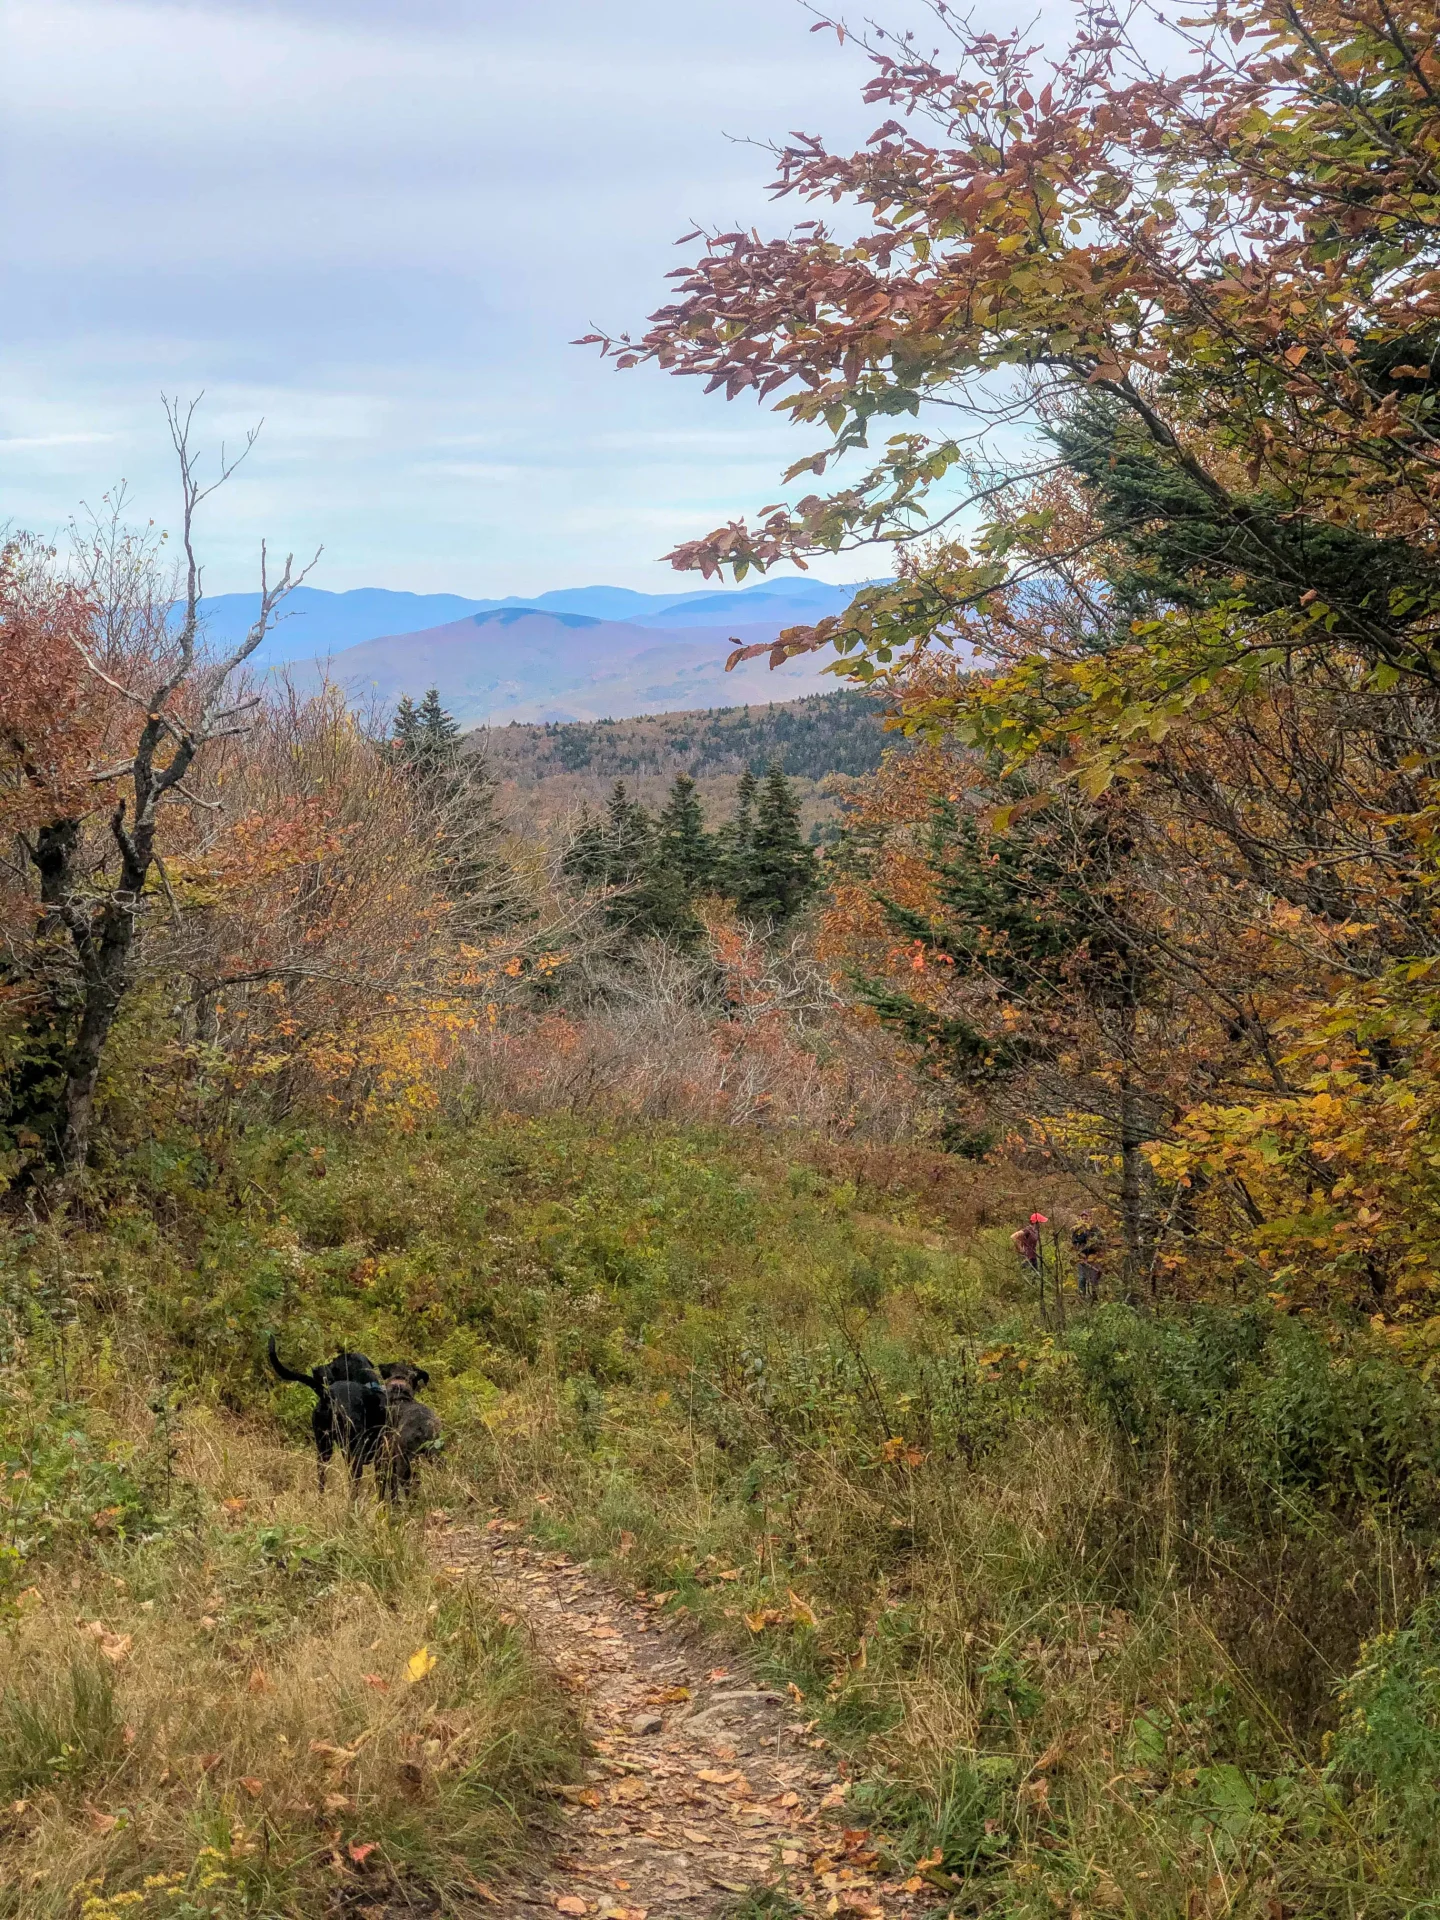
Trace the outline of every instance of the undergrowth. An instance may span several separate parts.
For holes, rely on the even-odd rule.
[[[956,1913],[1169,1916],[1404,1916],[1440,1910],[1440,1868],[1427,1814],[1440,1773],[1440,1636],[1427,1595],[1439,1504],[1440,1423],[1431,1393],[1368,1325],[1329,1331],[1261,1307],[1155,1315],[1110,1302],[1047,1331],[1018,1277],[1007,1229],[1042,1193],[1013,1171],[690,1132],[500,1119],[403,1138],[271,1129],[211,1154],[154,1143],[87,1223],[11,1222],[0,1243],[11,1352],[4,1374],[6,1667],[0,1699],[0,1913],[64,1915],[138,1892],[157,1911],[318,1915],[332,1890],[391,1883],[459,1909],[516,1844],[538,1790],[576,1764],[576,1728],[467,1578],[445,1575],[414,1517],[394,1522],[311,1492],[307,1394],[265,1376],[265,1332],[299,1365],[345,1345],[426,1362],[448,1441],[421,1501],[477,1523],[499,1508],[750,1655],[766,1675],[795,1689],[856,1782],[844,1818],[873,1826],[890,1858]],[[421,1646],[436,1665],[406,1677]]]

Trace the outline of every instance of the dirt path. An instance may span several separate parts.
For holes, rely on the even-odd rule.
[[[917,1879],[904,1885],[883,1877],[869,1834],[844,1822],[844,1783],[793,1698],[758,1685],[736,1662],[717,1667],[713,1651],[658,1616],[654,1600],[625,1598],[566,1557],[525,1544],[511,1522],[494,1522],[486,1531],[448,1529],[436,1543],[447,1566],[485,1567],[506,1610],[526,1623],[543,1655],[584,1705],[593,1757],[585,1784],[558,1790],[549,1857],[524,1882],[494,1887],[496,1920],[534,1920],[538,1910],[597,1920],[678,1920],[719,1914],[759,1887],[782,1885],[796,1906],[815,1915],[899,1916],[935,1900]]]

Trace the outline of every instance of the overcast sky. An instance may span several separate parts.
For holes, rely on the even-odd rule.
[[[252,586],[256,543],[327,549],[313,583],[496,595],[605,581],[659,591],[699,584],[657,564],[671,543],[775,497],[777,472],[802,450],[796,434],[750,402],[732,404],[651,369],[621,375],[569,341],[592,326],[633,327],[661,300],[677,237],[698,221],[781,226],[804,215],[767,202],[768,156],[741,142],[802,129],[857,144],[878,117],[858,99],[866,63],[785,0],[0,0],[0,148],[5,223],[0,310],[0,520],[49,532],[123,475],[145,512],[168,526],[175,502],[158,394],[206,392],[204,438],[214,444],[264,415],[262,442],[211,512],[205,535],[211,592]],[[838,579],[876,570],[859,559],[829,570]],[[919,16],[918,0],[898,0],[885,17]]]

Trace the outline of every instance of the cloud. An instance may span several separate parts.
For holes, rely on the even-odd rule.
[[[795,212],[768,202],[769,156],[743,141],[805,128],[858,142],[876,118],[858,99],[866,64],[783,0],[307,0],[8,0],[0,101],[0,158],[7,176],[7,352],[0,370],[0,436],[13,456],[0,474],[0,519],[50,528],[125,472],[143,509],[165,523],[175,499],[158,393],[206,391],[202,431],[210,443],[266,419],[255,455],[212,507],[206,533],[214,588],[249,587],[258,539],[327,552],[316,583],[499,594],[605,579],[654,589],[677,584],[654,557],[672,542],[773,497],[777,474],[804,444],[781,420],[647,370],[625,377],[569,343],[593,324],[632,328],[664,298],[677,235],[699,220],[783,226]]]

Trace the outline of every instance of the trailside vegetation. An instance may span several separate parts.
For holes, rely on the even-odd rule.
[[[1037,1014],[1083,1081],[1141,1109],[1144,1191],[1136,1195],[1132,1129],[1104,1118],[1094,1176],[1140,1237],[1141,1264],[1192,1291],[1243,1283],[1256,1296],[1378,1314],[1402,1337],[1430,1341],[1435,1288],[1434,802],[1436,771],[1434,362],[1440,315],[1433,176],[1440,144],[1436,14],[1350,0],[1240,0],[1138,42],[1118,18],[1087,15],[1070,48],[1049,64],[1021,33],[986,34],[938,8],[939,50],[874,33],[866,98],[888,119],[856,154],[797,137],[777,152],[776,194],[816,211],[787,234],[711,233],[646,333],[606,350],[765,399],[825,437],[789,470],[834,484],[678,548],[676,564],[744,573],[878,541],[896,553],[896,576],[835,618],[781,636],[773,656],[834,645],[852,679],[890,688],[908,730],[970,750],[973,768],[929,877],[891,927],[919,939],[923,919],[953,991],[950,1056],[1035,1054]],[[1071,915],[1072,963],[1041,988],[1013,910],[1022,895],[1046,922]],[[1055,1077],[1037,1073],[1021,1130],[1081,1130],[1098,1110],[1088,1095],[1057,1116]],[[893,851],[913,880],[915,825],[905,826]],[[987,863],[1009,905],[963,878]],[[825,223],[834,202],[844,203],[846,239]],[[1099,1052],[1060,1041],[1088,1026]]]

